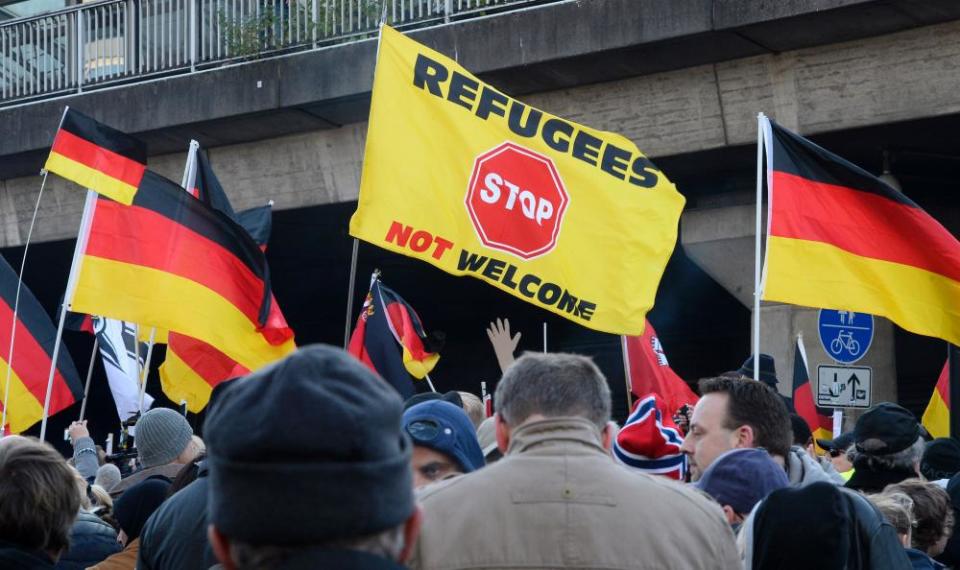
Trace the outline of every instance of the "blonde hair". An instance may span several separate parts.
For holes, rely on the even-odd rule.
[[[912,537],[912,530],[914,525],[913,516],[914,501],[909,496],[901,492],[885,492],[866,496],[877,508],[883,516],[896,530],[898,534],[908,538],[908,544]]]
[[[476,430],[486,417],[486,412],[484,404],[479,397],[472,393],[459,391],[464,411],[466,412],[474,426]]]
[[[86,480],[74,466],[68,464],[68,466],[72,473],[76,487],[77,487],[80,498],[80,508],[89,512],[92,508],[92,504],[87,493],[88,482]]]

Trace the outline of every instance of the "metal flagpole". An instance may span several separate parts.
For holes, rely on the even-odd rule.
[[[543,323],[543,352],[546,353],[548,352],[548,338],[547,323],[545,320]]]
[[[83,400],[78,421],[83,421],[85,417],[85,414],[92,376],[99,346],[99,339],[95,334],[93,347],[86,377]]]
[[[89,228],[96,206],[97,194],[91,190],[87,190],[85,205],[80,225],[69,277],[61,308],[46,389],[41,427],[40,440],[45,441],[46,428],[49,416],[49,407],[54,378],[56,370],[68,304],[72,302],[78,276],[80,263],[89,235]]]
[[[948,393],[951,404],[951,408],[956,405],[952,403],[960,400],[960,368],[960,348],[952,344],[948,344]],[[955,412],[952,408],[949,412],[950,437],[960,440],[960,411]]]
[[[37,198],[26,238],[23,255],[21,262],[14,302],[12,323],[11,324],[10,341],[7,356],[7,366],[4,391],[2,417],[0,421],[0,433],[4,433],[7,425],[7,411],[9,399],[9,393],[13,364],[13,353],[15,345],[16,329],[18,314],[19,302],[27,256],[40,203],[48,176],[48,172],[44,168],[41,172],[43,178]]]
[[[627,411],[628,415],[632,412],[633,403],[632,398],[632,390],[630,374],[629,359],[627,353],[627,337],[621,334],[621,340],[622,358],[624,369],[625,378],[626,398],[628,409]]]
[[[142,414],[143,412],[143,402],[147,384],[149,373],[153,349],[155,344],[156,327],[152,327],[145,361],[142,370],[142,376],[139,397],[138,408]],[[138,344],[138,361],[139,359],[139,342]]]
[[[755,269],[754,273],[755,281],[753,316],[753,347],[752,352],[754,360],[754,380],[759,380],[760,367],[759,363],[760,345],[760,326],[761,310],[760,306],[761,294],[761,263],[762,192],[763,142],[763,121],[765,117],[763,113],[758,113],[757,153],[756,203],[755,230]]]
[[[358,252],[358,248],[359,240],[355,237],[353,241],[351,261],[349,276],[349,280],[344,337],[344,350],[348,348],[351,330],[351,320],[353,309],[353,300],[355,293],[355,286]]]
[[[429,374],[425,374],[425,378],[428,384],[428,386],[432,392],[437,392],[429,376]]]

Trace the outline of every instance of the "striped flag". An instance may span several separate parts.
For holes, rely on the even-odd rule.
[[[73,310],[175,331],[206,342],[251,371],[279,359],[295,349],[291,332],[272,306],[268,268],[263,253],[244,230],[224,214],[211,209],[172,182],[148,170],[131,206],[124,206],[113,201],[88,195],[77,253],[66,296]]]
[[[764,124],[768,165],[769,209],[767,247],[763,299],[799,305],[854,311],[883,316],[912,332],[944,339],[956,345],[960,342],[960,242],[915,203],[868,172],[766,119]]]
[[[144,393],[142,409],[140,405],[141,370],[145,364],[146,347],[137,341],[137,326],[119,320],[93,317],[92,320],[109,386],[112,394],[120,421],[124,421],[139,412],[144,412],[150,409],[154,400],[149,394]]]
[[[619,432],[613,444],[613,454],[616,461],[628,467],[651,474],[657,474],[681,481],[686,471],[686,457],[680,450],[683,440],[677,427],[664,408],[663,403],[655,394],[648,394],[637,401],[633,410],[623,427]]]
[[[944,366],[940,374],[930,400],[922,417],[922,423],[929,433],[935,438],[943,438],[950,437],[950,412],[949,371],[949,360]]]
[[[797,414],[804,419],[812,431],[814,440],[819,439],[830,439],[833,435],[833,422],[831,410],[816,406],[816,401],[809,377],[807,359],[801,336],[798,337],[795,349],[793,383],[792,390],[793,406]]]
[[[44,168],[78,184],[126,205],[131,204],[146,170],[147,156],[146,145],[134,137],[100,123],[72,109],[67,107]]]
[[[695,405],[699,398],[684,381],[670,367],[662,345],[652,325],[646,320],[643,336],[622,336],[622,348],[625,367],[629,374],[630,388],[635,397],[650,393],[656,393],[661,400],[668,416],[672,417],[684,404]]]
[[[21,433],[42,419],[50,366],[56,339],[56,328],[49,316],[25,284],[21,287],[16,326],[13,356],[8,353],[13,322],[13,312],[18,280],[18,275],[4,259],[0,256],[0,384],[0,396],[6,391],[6,381],[8,369],[12,360],[6,418],[11,433]],[[65,347],[61,344],[58,356],[49,410],[51,416],[67,408],[83,396],[83,387],[74,364]]]

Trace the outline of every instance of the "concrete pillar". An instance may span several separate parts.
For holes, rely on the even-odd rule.
[[[687,210],[681,221],[681,242],[687,255],[700,267],[752,312],[754,252],[754,204],[745,205]],[[816,390],[817,367],[834,363],[820,344],[818,329],[818,309],[775,303],[763,303],[761,310],[761,351],[774,357],[780,382],[780,392],[789,397],[792,386],[795,343],[798,335],[802,335],[808,359],[808,367],[813,389]],[[895,402],[897,394],[894,335],[893,325],[885,319],[875,317],[873,342],[867,355],[854,365],[872,367],[872,403],[887,401]],[[852,411],[845,415],[845,426],[852,426],[852,422],[858,414]]]

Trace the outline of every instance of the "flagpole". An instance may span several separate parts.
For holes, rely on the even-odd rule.
[[[627,409],[628,416],[632,411],[633,403],[630,377],[629,360],[627,354],[627,341],[626,336],[621,335],[621,348],[625,379],[626,399],[628,406],[628,411]]]
[[[548,334],[547,323],[545,320],[543,323],[543,352],[546,353],[548,352]]]
[[[94,342],[85,383],[84,394],[78,421],[83,421],[85,417],[85,413],[87,404],[87,400],[90,388],[93,371],[99,346],[99,339],[95,334],[94,338]]]
[[[28,230],[19,272],[13,310],[13,317],[11,325],[10,340],[7,358],[7,366],[4,391],[2,417],[0,421],[0,431],[4,431],[7,424],[7,411],[9,399],[9,393],[13,364],[13,359],[15,343],[19,303],[23,280],[23,275],[30,243],[43,193],[48,176],[48,171],[44,168],[41,172],[43,177]]]
[[[425,374],[425,378],[428,384],[428,386],[432,392],[437,392],[429,376],[429,374]]]
[[[351,320],[353,309],[353,300],[355,293],[355,287],[359,240],[355,237],[353,240],[351,262],[349,276],[349,281],[345,324],[344,343],[344,350],[348,348],[350,338],[351,326]]]
[[[149,373],[153,350],[155,343],[156,331],[156,327],[152,327],[148,345],[147,352],[142,371],[142,377],[139,397],[138,408],[142,414],[143,412],[143,404]],[[139,353],[139,344],[138,346],[138,355]]]
[[[96,206],[96,193],[88,189],[85,201],[84,211],[82,216],[69,276],[61,308],[46,389],[41,427],[40,440],[45,441],[46,428],[49,416],[49,407],[54,378],[56,370],[68,305],[72,305],[73,298],[79,271],[80,261],[89,236],[89,229]]]
[[[954,401],[960,401],[960,349],[955,345],[948,343],[948,394],[952,409]],[[960,440],[960,412],[955,413],[951,408],[949,415],[950,437]]]
[[[761,267],[762,188],[762,171],[763,133],[762,122],[764,117],[763,113],[759,113],[757,118],[758,122],[757,142],[756,191],[755,238],[755,265],[754,270],[755,286],[754,290],[752,352],[754,360],[753,373],[754,380],[759,380],[760,331]]]

